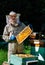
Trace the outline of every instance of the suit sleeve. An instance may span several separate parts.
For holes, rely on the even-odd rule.
[[[9,40],[9,36],[8,29],[5,25],[4,31],[2,36],[3,40],[5,40],[7,43]]]
[[[23,30],[26,26],[23,22],[22,24],[22,28]]]

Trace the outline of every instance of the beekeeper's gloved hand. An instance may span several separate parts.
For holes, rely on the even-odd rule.
[[[32,24],[29,24],[29,26],[33,31],[33,27]]]
[[[11,35],[9,39],[12,40],[16,40],[16,37],[13,35]]]

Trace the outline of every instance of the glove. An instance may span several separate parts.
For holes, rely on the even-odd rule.
[[[29,24],[29,26],[33,31],[33,27],[32,24]]]
[[[13,35],[11,35],[10,40],[16,40],[16,37]]]

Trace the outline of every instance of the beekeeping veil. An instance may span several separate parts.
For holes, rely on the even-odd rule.
[[[16,14],[17,15],[16,20],[17,18],[17,23],[21,22],[20,21],[20,13],[17,13],[13,11],[11,11],[8,16],[7,14],[6,17],[6,23],[9,24],[9,22],[10,16],[9,15],[14,15]]]

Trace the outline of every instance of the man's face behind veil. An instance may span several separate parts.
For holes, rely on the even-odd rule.
[[[9,22],[15,23],[16,21],[16,14],[12,15],[8,15],[10,16],[10,20],[12,21]]]

